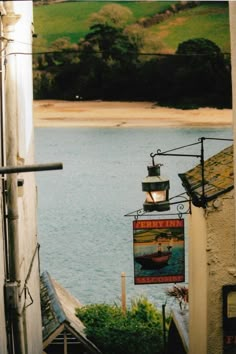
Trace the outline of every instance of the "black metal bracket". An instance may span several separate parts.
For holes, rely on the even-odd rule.
[[[175,216],[177,215],[181,220],[183,216],[183,215],[190,214],[191,214],[191,201],[188,197],[184,195],[186,193],[182,193],[182,194],[176,196],[169,199],[170,200],[169,205],[176,205],[176,211],[178,212],[172,213],[162,213],[161,215],[162,219],[164,217]],[[155,217],[153,216],[159,216],[160,218],[160,213],[156,214],[155,213],[145,212],[142,208],[129,213],[123,216],[128,217],[134,217],[135,221],[139,219],[137,218],[149,216]],[[176,198],[181,198],[179,199],[181,200],[170,202]],[[188,203],[187,205],[186,207],[186,203]]]
[[[233,141],[233,139],[219,138],[210,138],[202,137],[198,139],[198,142],[182,146],[163,152],[159,149],[158,149],[156,153],[151,153],[150,156],[151,156],[153,165],[155,164],[155,160],[154,162],[156,156],[168,156],[189,157],[193,157],[200,158],[201,172],[201,181],[202,193],[200,202],[201,206],[201,207],[206,208],[205,184],[205,179],[204,160],[205,162],[204,155],[204,141],[207,140],[229,141]],[[186,154],[172,153],[172,152],[186,148],[187,148],[192,146],[200,144],[201,146],[200,150],[200,154]]]

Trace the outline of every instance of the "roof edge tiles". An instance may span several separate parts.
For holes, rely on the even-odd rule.
[[[48,272],[45,271],[42,275],[42,281],[47,284],[47,286],[48,294],[50,298],[51,304],[59,322],[62,323],[66,321],[67,319],[66,315],[61,305],[58,297],[53,285],[52,280]]]
[[[43,336],[44,348],[51,344],[54,339],[60,334],[62,330],[67,330],[84,345],[87,353],[101,354],[101,352],[86,336],[84,329],[84,325],[76,315],[75,312],[76,307],[81,307],[80,302],[75,298],[55,280],[51,278],[48,272],[44,271],[40,277],[41,283],[41,308],[42,314]]]
[[[46,289],[45,296],[47,296],[47,300],[46,298],[42,296],[42,290],[41,293],[41,301],[42,313],[44,316],[46,312],[50,315],[48,316],[53,316],[54,320],[52,325],[52,321],[50,321],[50,329],[48,326],[47,331],[45,327],[44,326],[43,334],[44,332],[44,336],[48,337],[54,330],[62,324],[62,323],[67,322],[67,317],[60,304],[60,302],[54,288],[51,277],[47,271],[45,271],[41,276],[41,286],[42,286]]]
[[[201,172],[201,166],[200,164],[195,167],[187,172],[178,174],[187,193],[191,197],[193,205],[199,207],[203,207],[205,203],[211,201],[224,194],[228,192],[234,188],[233,158],[233,144],[208,159],[204,163],[204,196],[203,193],[203,184]]]

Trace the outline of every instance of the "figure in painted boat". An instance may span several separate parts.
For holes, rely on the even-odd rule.
[[[166,247],[166,250],[163,250],[163,246],[158,236],[154,239],[157,244],[157,251],[153,253],[135,257],[136,262],[137,262],[142,265],[143,270],[144,269],[153,269],[165,267],[168,263],[168,262],[172,255],[172,239],[170,239]]]

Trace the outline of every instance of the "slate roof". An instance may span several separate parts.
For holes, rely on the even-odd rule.
[[[219,196],[229,191],[234,188],[233,149],[233,145],[226,148],[215,155],[211,157],[204,162],[204,175],[205,201],[207,202],[215,199]],[[201,164],[190,170],[185,173],[179,174],[179,176],[182,181],[184,187],[192,199],[193,204],[196,206],[202,206],[201,200],[202,192],[202,185]]]
[[[183,310],[172,309],[171,313],[171,317],[172,317],[169,329],[168,338],[168,348],[167,353],[188,353],[189,351],[189,313],[188,309]],[[179,341],[181,341],[183,350],[181,350],[179,343]],[[178,334],[178,339],[177,341],[176,334],[176,330]]]
[[[90,341],[87,338],[84,331],[85,327],[83,324],[75,314],[75,308],[78,308],[82,306],[80,302],[75,298],[65,289],[57,282],[51,278],[48,272],[44,272],[40,278],[40,289],[41,307],[43,331],[43,343],[50,343],[50,338],[54,339],[64,328],[71,330],[76,336],[84,345],[87,349],[89,353],[101,353],[99,349]]]

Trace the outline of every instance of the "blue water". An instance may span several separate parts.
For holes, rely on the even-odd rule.
[[[209,137],[232,138],[232,129],[190,129],[148,128],[37,128],[35,132],[37,163],[62,162],[65,168],[61,171],[42,172],[37,173],[38,197],[38,231],[40,245],[41,271],[46,270],[84,304],[93,303],[119,303],[121,290],[121,271],[126,273],[126,288],[128,300],[142,294],[158,305],[166,301],[165,289],[170,287],[170,284],[160,285],[134,285],[133,242],[132,217],[123,217],[128,213],[142,207],[144,194],[141,190],[141,181],[147,174],[146,166],[152,163],[149,154],[160,148],[163,151],[195,142],[202,136]],[[198,164],[200,159],[192,158],[161,157],[158,161],[164,164],[161,173],[169,177],[171,186],[170,197],[184,191],[177,173],[184,172]],[[231,143],[212,140],[207,140],[204,145],[206,158],[221,150]],[[192,148],[184,149],[182,153],[200,154],[200,144]],[[187,250],[186,252],[186,281],[187,277]],[[186,235],[186,251],[187,249],[187,233]]]
[[[183,251],[184,253],[184,248],[183,246],[175,245],[172,250],[172,255],[166,266],[159,269],[146,269],[144,268],[137,262],[134,263],[135,271],[135,276],[146,276],[146,277],[154,275],[155,276],[163,276],[176,275],[180,275],[184,273],[184,256]],[[149,254],[156,251],[151,250],[151,251],[146,253],[144,254]],[[137,251],[135,256],[139,255]],[[149,249],[145,246],[145,250]]]

